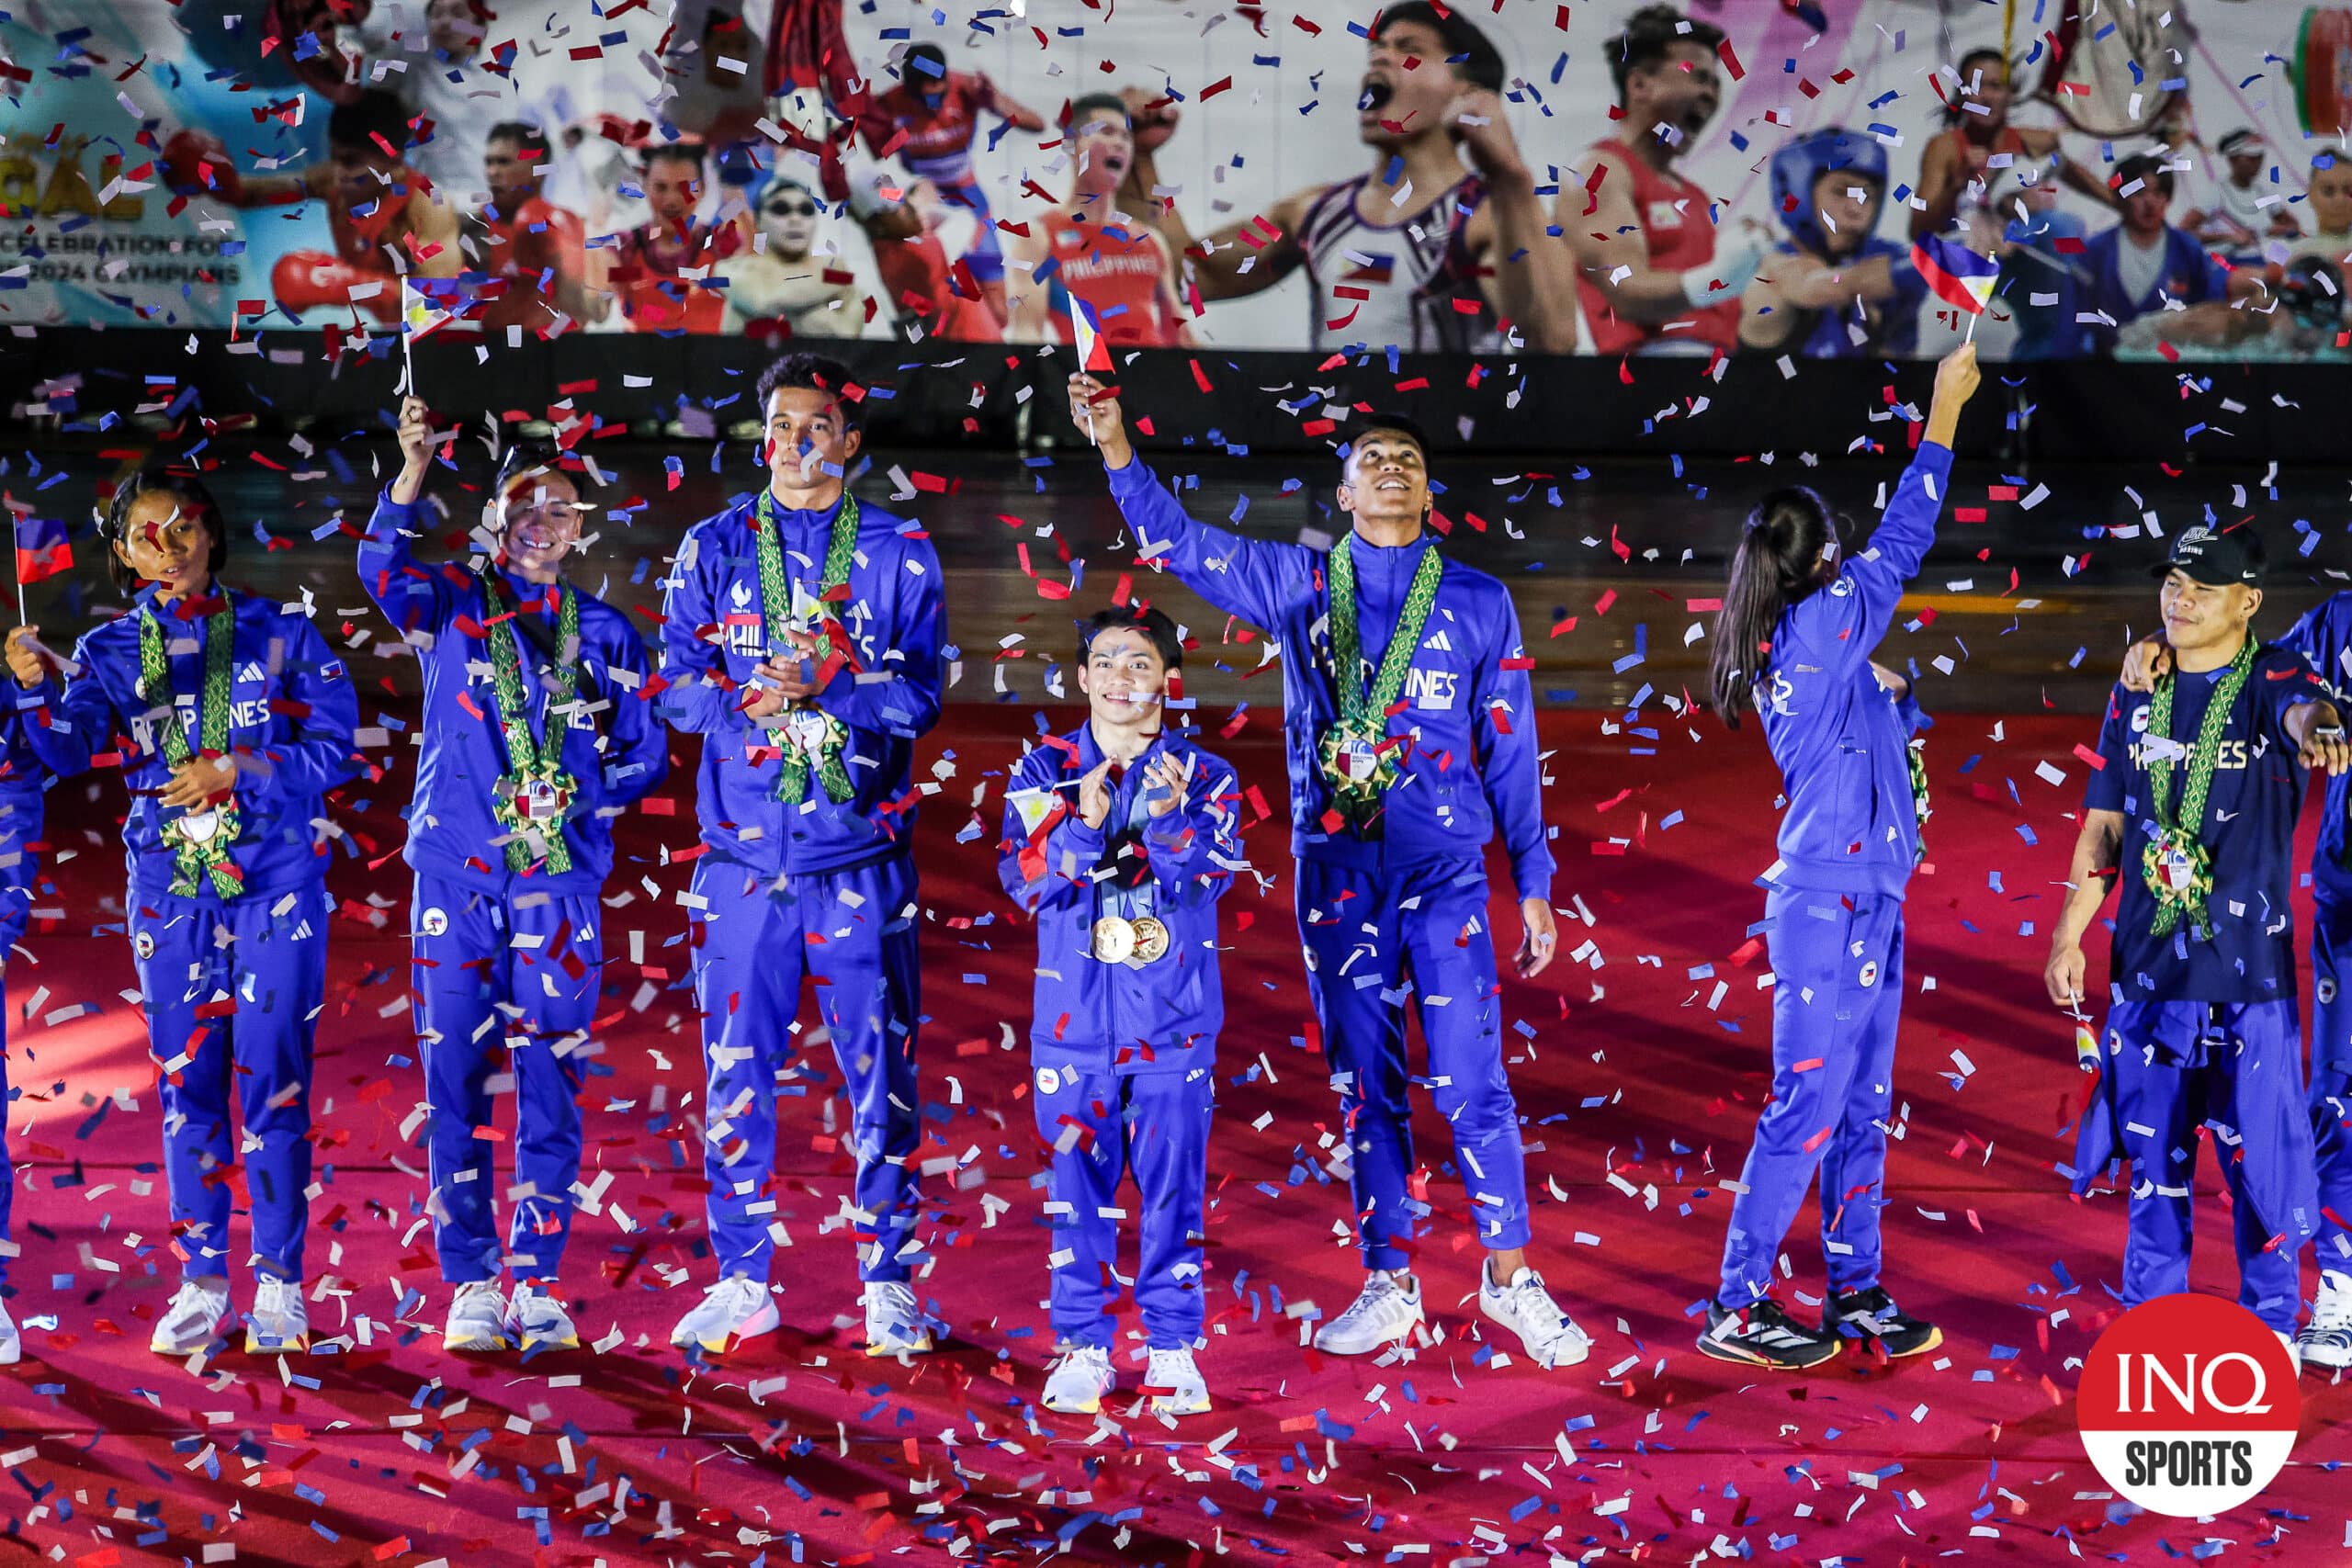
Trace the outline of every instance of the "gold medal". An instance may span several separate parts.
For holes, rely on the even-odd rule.
[[[1096,920],[1092,929],[1091,943],[1093,955],[1098,961],[1114,964],[1125,962],[1136,948],[1137,931],[1136,925],[1120,917],[1105,917]]]
[[[1165,924],[1154,918],[1142,916],[1133,922],[1135,946],[1134,956],[1136,962],[1147,964],[1156,961],[1169,952],[1170,935]]]

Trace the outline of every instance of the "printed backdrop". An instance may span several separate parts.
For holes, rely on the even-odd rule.
[[[771,35],[808,20],[811,0],[635,0],[376,1],[47,0],[0,15],[0,317],[17,331],[62,324],[381,330],[398,298],[326,266],[347,239],[325,199],[241,207],[213,189],[174,195],[166,153],[215,143],[244,178],[299,178],[325,161],[329,98],[370,84],[395,92],[435,133],[408,158],[461,213],[483,204],[481,161],[490,126],[519,119],[551,137],[543,197],[579,222],[574,250],[533,260],[548,307],[530,331],[759,330],[749,309],[662,310],[653,282],[678,265],[672,296],[755,294],[756,270],[778,258],[758,201],[775,171],[820,186],[812,159],[777,147]],[[1935,6],[1894,0],[1831,5],[1730,0],[1692,10],[1727,33],[1723,104],[1678,165],[1715,198],[1719,233],[1750,220],[1776,229],[1766,163],[1792,135],[1839,125],[1883,146],[1894,189],[1879,204],[1878,235],[1907,242],[1903,209],[1924,148],[1947,121],[1932,76],[1975,46],[2008,47],[2026,89],[2011,123],[2064,130],[2067,155],[2092,172],[2157,143],[2130,128],[2184,108],[2171,223],[2215,209],[2222,138],[2245,128],[2267,144],[2259,184],[2324,260],[2337,226],[2307,195],[2314,161],[2342,143],[2340,83],[2352,79],[2352,13],[2284,0],[2176,0],[2159,22],[2109,7],[2072,27],[2072,84],[2054,92],[2050,62],[2070,26],[2062,0]],[[1051,123],[1075,94],[1136,86],[1180,98],[1181,123],[1159,156],[1159,175],[1196,236],[1262,212],[1285,194],[1361,175],[1379,161],[1356,137],[1355,100],[1372,7],[1004,0],[953,13],[924,0],[864,0],[840,18],[858,71],[885,88],[908,44],[929,41]],[[903,165],[889,158],[856,175],[914,203],[938,249],[934,311],[876,265],[870,210],[828,201],[773,296],[794,300],[791,334],[986,336],[995,318],[955,309],[982,221],[963,204],[912,186]],[[1630,5],[1495,0],[1465,11],[1496,41],[1510,69],[1509,118],[1542,186],[1580,207],[1589,146],[1613,131],[1606,48]],[[1238,348],[1339,347],[1303,274],[1261,294],[1181,310],[1186,343]],[[1069,182],[1058,126],[1028,135],[982,113],[971,155],[990,217],[1017,223]],[[662,221],[650,199],[646,148],[683,138],[701,159],[690,202],[695,247],[673,263],[630,249],[630,236]],[[2341,354],[2342,294],[2301,314],[2313,330],[2229,343],[2231,355]],[[1979,337],[1996,355],[2016,346],[2015,313],[2042,275],[2019,263]],[[2082,275],[2081,241],[2061,239],[2030,260],[2052,278]],[[2112,225],[2110,212],[2071,190],[2058,203],[2077,235]],[[1916,353],[1937,354],[1959,324],[1931,304],[1920,312]],[[2232,256],[2208,234],[2206,246],[2239,266],[2286,260],[2284,237]],[[2197,355],[2199,343],[2159,344],[2126,332],[2116,351]],[[1904,337],[1873,328],[1870,341],[1829,352],[1882,352]],[[582,291],[552,281],[560,267],[575,268]],[[467,252],[477,276],[500,253]]]

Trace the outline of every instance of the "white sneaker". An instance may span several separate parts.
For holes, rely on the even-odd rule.
[[[206,1348],[215,1337],[220,1325],[231,1310],[229,1285],[222,1276],[187,1277],[175,1292],[151,1337],[151,1350],[159,1355],[183,1357]]]
[[[872,1357],[930,1352],[934,1347],[931,1325],[923,1318],[911,1288],[900,1281],[871,1281],[865,1286],[863,1296],[865,1325],[866,1355]]]
[[[1424,1320],[1420,1290],[1417,1279],[1385,1270],[1369,1271],[1358,1297],[1340,1316],[1324,1324],[1312,1337],[1314,1348],[1329,1355],[1363,1355],[1407,1338]]]
[[[505,1328],[506,1303],[498,1280],[486,1280],[458,1283],[445,1325],[442,1346],[446,1351],[468,1353],[490,1352],[506,1349],[510,1343]]]
[[[1064,1350],[1051,1367],[1042,1399],[1047,1410],[1067,1414],[1094,1414],[1099,1410],[1102,1399],[1115,1388],[1115,1375],[1106,1348],[1094,1346],[1076,1346]]]
[[[1553,1300],[1541,1277],[1531,1268],[1521,1266],[1508,1283],[1498,1287],[1491,1281],[1487,1267],[1481,1263],[1479,1304],[1482,1314],[1518,1334],[1532,1359],[1547,1371],[1581,1363],[1589,1357],[1591,1347],[1589,1338]]]
[[[780,1318],[765,1281],[741,1275],[728,1275],[706,1290],[702,1302],[679,1320],[670,1338],[674,1347],[698,1346],[707,1354],[725,1354],[734,1343],[775,1331]]]
[[[1205,1382],[1188,1347],[1170,1349],[1151,1348],[1145,1386],[1159,1391],[1152,1395],[1151,1407],[1155,1413],[1171,1416],[1195,1415],[1209,1412],[1211,1405]]]
[[[506,1325],[519,1349],[526,1353],[538,1349],[577,1349],[581,1346],[577,1330],[563,1303],[542,1286],[520,1285],[514,1292]]]
[[[20,1361],[22,1357],[22,1342],[20,1331],[4,1304],[0,1304],[0,1365],[13,1365]]]
[[[2295,1336],[2294,1344],[2302,1364],[2335,1371],[2352,1366],[2352,1291],[2336,1287],[2327,1271],[2323,1271],[2309,1322]]]
[[[306,1306],[301,1295],[301,1282],[265,1273],[256,1275],[253,1307],[246,1316],[245,1348],[247,1354],[307,1353],[309,1335]]]

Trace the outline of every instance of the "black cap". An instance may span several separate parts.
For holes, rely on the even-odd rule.
[[[2161,579],[2177,570],[2205,586],[2258,585],[2265,570],[2265,553],[2260,537],[2250,526],[2240,525],[2219,531],[2199,525],[2185,531],[2174,540],[2167,560],[2150,569],[2150,575]]]

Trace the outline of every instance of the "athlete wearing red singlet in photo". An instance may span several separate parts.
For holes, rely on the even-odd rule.
[[[978,224],[973,243],[963,259],[1000,314],[1003,307],[1003,257],[989,205],[973,165],[972,150],[982,113],[994,114],[1032,135],[1046,128],[1044,118],[1000,91],[985,73],[949,70],[944,50],[927,42],[907,49],[899,63],[899,85],[874,96],[859,120],[859,131],[875,157],[899,156],[915,180],[928,180],[948,204],[971,211]]]
[[[2014,96],[2014,81],[1998,49],[1974,49],[1962,55],[1956,68],[1957,87],[1947,88],[1939,72],[1936,85],[1949,94],[1948,115],[1952,122],[1922,148],[1917,195],[1922,206],[1910,210],[1909,233],[1914,239],[1950,229],[1972,184],[1982,189],[1995,157],[2006,154],[2012,163],[2061,156],[2060,175],[2068,186],[2107,207],[2115,208],[2119,201],[2102,177],[2063,157],[2061,135],[2052,129],[2011,127],[2007,118]]]
[[[1717,210],[1703,189],[1673,171],[1672,163],[1703,130],[1718,105],[1717,48],[1724,35],[1707,21],[1687,18],[1668,6],[1652,4],[1635,12],[1608,51],[1624,124],[1633,130],[1593,145],[1579,164],[1580,179],[1563,177],[1554,210],[1556,225],[1577,255],[1578,293],[1590,342],[1597,353],[1731,353],[1737,347],[1741,295],[1764,254],[1762,237],[1744,232],[1718,243]]]
[[[1153,228],[1117,210],[1115,197],[1135,159],[1134,135],[1125,104],[1114,94],[1082,96],[1071,104],[1065,146],[1073,164],[1071,196],[1059,209],[1031,218],[1012,241],[1007,273],[1010,335],[1022,342],[1074,341],[1069,300],[1073,295],[1091,308],[1104,344],[1114,347],[1176,346],[1189,341],[1177,307],[1172,251]]]
[[[922,335],[947,340],[994,342],[1004,338],[1003,324],[986,302],[958,292],[952,265],[934,230],[938,196],[922,182],[901,190],[889,176],[870,173],[850,182],[850,210],[868,238],[888,303],[904,328],[919,328]]]
[[[718,265],[741,248],[741,231],[732,223],[704,224],[694,217],[704,188],[700,150],[678,143],[650,148],[645,156],[644,190],[654,217],[623,237],[609,277],[630,330],[643,332],[683,331],[712,335],[724,330],[726,308],[724,291],[715,287]]]
[[[549,146],[544,135],[529,126],[509,122],[493,128],[484,150],[484,178],[490,204],[469,217],[461,237],[469,265],[503,280],[503,290],[486,302],[479,319],[485,329],[502,335],[510,325],[542,334],[554,325],[559,312],[580,321],[589,314],[584,297],[585,250],[582,226],[578,216],[544,199],[537,184],[548,166]]]

